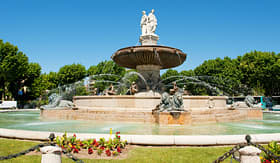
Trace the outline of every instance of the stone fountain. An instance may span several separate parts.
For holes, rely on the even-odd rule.
[[[156,35],[155,32],[157,25],[157,20],[154,14],[154,10],[147,16],[143,10],[143,15],[141,21],[141,26],[142,34],[139,39],[142,46],[133,46],[120,49],[111,56],[112,60],[120,66],[128,68],[135,69],[145,78],[146,82],[142,80],[138,80],[137,83],[140,92],[145,92],[150,90],[155,91],[155,85],[160,82],[160,70],[170,68],[176,67],[182,64],[186,59],[187,55],[180,50],[172,47],[163,46],[157,45],[157,41],[159,40],[159,36]]]
[[[226,102],[227,96],[184,96],[178,95],[179,105],[175,110],[179,108],[180,114],[170,116],[171,112],[159,112],[163,110],[170,110],[170,107],[165,107],[168,105],[173,105],[177,103],[168,98],[168,104],[160,97],[158,93],[154,93],[154,96],[149,96],[125,95],[97,96],[75,96],[72,101],[75,105],[74,109],[66,109],[62,110],[50,109],[41,111],[42,118],[65,119],[72,119],[108,121],[145,122],[143,123],[157,123],[167,125],[181,125],[222,122],[249,119],[262,119],[263,115],[261,109],[256,108],[234,109],[236,108],[228,109]],[[175,67],[181,65],[186,59],[187,55],[178,49],[170,47],[157,45],[159,38],[155,33],[157,25],[157,20],[154,14],[154,10],[147,16],[144,10],[141,22],[142,35],[140,37],[141,46],[133,46],[120,49],[112,55],[112,59],[119,65],[128,68],[136,69],[140,73],[142,77],[138,79],[137,83],[139,91],[145,93],[158,90],[154,87],[160,82],[160,70]],[[152,114],[155,107],[160,111],[156,114]],[[182,116],[175,116],[177,115],[184,115]]]

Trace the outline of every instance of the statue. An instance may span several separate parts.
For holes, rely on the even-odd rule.
[[[115,92],[113,84],[112,83],[106,92],[106,95],[116,95],[116,92]]]
[[[148,16],[147,16],[145,11],[142,11],[143,17],[142,15],[140,26],[141,24],[142,36],[144,35],[147,35],[148,34],[147,30]]]
[[[62,96],[61,96],[56,93],[52,93],[48,98],[49,103],[48,105],[44,105],[39,108],[44,109],[50,109],[65,108],[73,108],[74,106],[74,104],[70,101],[66,100],[62,100]]]
[[[244,98],[246,99],[244,100],[247,106],[253,108],[258,107],[262,107],[258,105],[257,104],[257,103],[254,98],[253,96],[248,95]]]
[[[181,93],[177,92],[176,92],[173,97],[173,105],[172,110],[179,111],[185,111],[183,108],[183,98]]]
[[[244,100],[248,107],[253,107],[253,106],[255,102],[254,98],[251,96],[247,95],[245,98],[245,100]]]
[[[166,92],[164,92],[161,97],[161,101],[158,107],[160,112],[167,110],[167,111],[171,111],[172,109],[172,100],[171,102],[170,97],[168,93]]]
[[[142,16],[140,25],[141,25],[142,36],[147,35],[155,35],[155,31],[157,26],[157,20],[154,14],[154,9],[152,9],[148,16],[147,16],[145,11],[142,11],[143,16]]]
[[[169,112],[176,111],[187,111],[185,110],[184,109],[183,102],[183,98],[181,93],[177,92],[172,96],[173,95],[170,95],[166,92],[164,92],[161,97],[161,101],[159,105],[154,109],[153,108],[153,113],[157,111],[161,112],[165,111]]]
[[[154,14],[154,9],[152,9],[148,16],[148,21],[147,30],[149,35],[155,35],[155,31],[157,26],[157,20]]]
[[[133,95],[138,92],[138,90],[137,86],[135,82],[132,82],[132,84],[127,92],[127,95]]]

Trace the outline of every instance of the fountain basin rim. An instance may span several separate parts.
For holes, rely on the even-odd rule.
[[[139,46],[130,46],[118,49],[117,52],[113,53],[115,54],[119,51],[127,49],[136,48],[143,48],[147,47],[150,48],[148,47],[154,48],[158,48],[156,47],[161,48],[166,48],[170,49],[177,50],[183,53],[182,50],[178,49],[179,48],[174,48],[169,46],[157,45],[141,45]]]
[[[141,46],[132,46],[123,48],[118,50],[111,56],[112,60],[118,64],[120,66],[128,68],[136,69],[137,65],[153,65],[160,66],[161,69],[165,69],[179,66],[180,65],[186,60],[187,54],[182,52],[180,49],[175,48],[166,46],[154,45],[145,45]],[[157,53],[154,52],[156,51]]]
[[[182,145],[197,146],[201,146],[205,145],[207,146],[214,145],[212,146],[223,145],[233,145],[247,142],[245,139],[245,135],[125,135],[121,134],[121,139],[129,141],[127,142],[131,144],[144,145],[175,145],[179,146]],[[37,140],[44,141],[48,140],[49,133],[55,133],[56,136],[61,136],[65,133],[59,132],[37,131],[20,130],[0,128],[0,137],[5,138],[19,139],[30,140]],[[271,134],[251,134],[252,142],[257,143],[268,143],[272,141],[280,141],[280,133],[275,133]],[[83,140],[91,138],[95,138],[98,139],[102,137],[109,139],[110,137],[114,137],[114,135],[106,134],[99,134],[79,133],[75,133],[77,138]],[[73,135],[74,133],[68,133],[68,135]]]
[[[92,98],[99,99],[159,99],[162,97],[158,96],[140,96],[124,95],[113,95],[111,96],[74,96],[73,98],[74,100],[79,99],[94,99]],[[183,99],[211,99],[209,100],[216,99],[228,99],[228,97],[226,96],[183,96]]]

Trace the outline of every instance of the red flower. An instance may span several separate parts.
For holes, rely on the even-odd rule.
[[[92,148],[88,148],[88,154],[92,154],[93,152]]]
[[[76,148],[74,148],[74,153],[79,153],[79,150]]]
[[[85,145],[82,143],[80,143],[80,146],[83,147]]]
[[[111,152],[108,148],[106,151],[106,155],[109,156],[111,156]]]
[[[76,134],[74,134],[73,137],[76,137]]]
[[[272,163],[268,160],[265,160],[265,163]]]
[[[121,149],[119,145],[117,148],[117,152],[120,153],[121,153]]]
[[[99,145],[99,143],[97,142],[93,145],[96,147],[100,146]]]
[[[120,132],[116,132],[117,135],[121,133]]]
[[[103,146],[101,146],[100,149],[103,150],[106,148]]]
[[[118,136],[118,139],[120,139],[120,136]]]
[[[96,140],[95,138],[92,144],[96,144],[97,141]]]

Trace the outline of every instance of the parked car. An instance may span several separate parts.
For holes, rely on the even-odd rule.
[[[1,101],[0,104],[0,109],[16,109],[17,107],[17,101]]]

